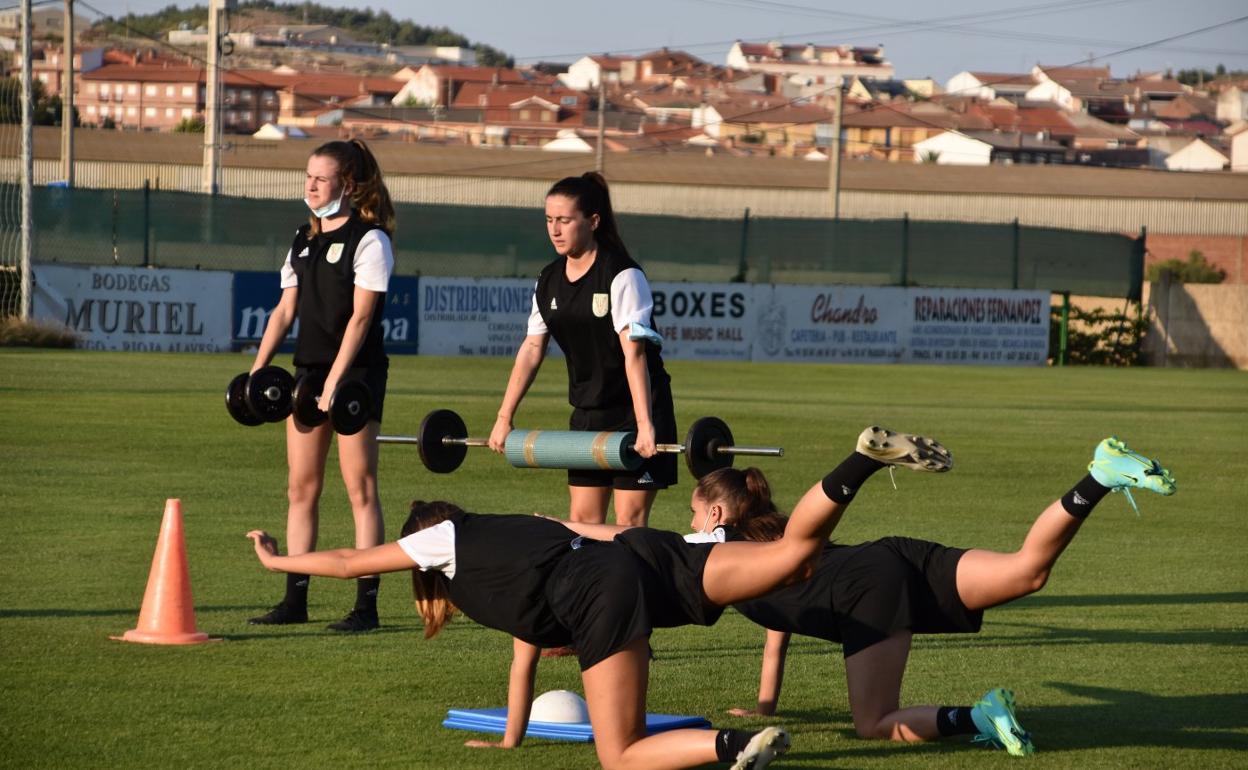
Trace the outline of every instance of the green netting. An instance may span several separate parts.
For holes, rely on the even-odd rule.
[[[839,220],[763,218],[714,219],[622,214],[619,224],[626,243],[654,281],[753,282],[1042,289],[1095,295],[1138,298],[1142,277],[1143,241],[1120,235],[1010,225],[903,220]],[[162,191],[96,190],[35,187],[35,261],[234,270],[275,270],[281,265],[295,228],[307,218],[303,202],[220,197]],[[402,275],[532,277],[552,256],[541,209],[401,204],[397,205],[396,272]]]

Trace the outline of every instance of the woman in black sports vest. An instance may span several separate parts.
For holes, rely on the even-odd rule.
[[[436,634],[456,609],[484,625],[509,633],[530,649],[573,644],[578,654],[598,759],[605,768],[685,768],[719,760],[739,768],[762,768],[788,745],[787,734],[775,727],[754,733],[732,730],[675,730],[646,737],[645,716],[650,634],[654,628],[714,624],[725,607],[807,578],[849,501],[839,489],[859,486],[885,464],[921,465],[923,470],[946,470],[949,455],[936,443],[916,437],[913,442],[887,450],[865,449],[853,453],[799,501],[782,536],[774,541],[689,544],[678,534],[650,529],[564,522],[533,516],[503,516],[466,513],[449,503],[414,503],[400,541],[364,550],[345,549],[292,556],[278,556],[276,541],[262,531],[248,532],[262,565],[272,570],[348,578],[354,575],[409,570],[427,638]],[[532,686],[509,700],[509,712],[518,722],[517,735],[524,735]],[[691,502],[695,511],[725,501],[702,499],[695,491]]]
[[[568,471],[570,519],[601,524],[605,520],[608,504],[613,501],[617,524],[644,526],[658,491],[677,483],[676,456],[656,453],[655,444],[676,442],[676,426],[670,382],[660,354],[661,338],[652,328],[652,299],[649,284],[639,265],[631,259],[618,231],[606,183],[600,174],[591,172],[559,181],[547,193],[545,211],[548,235],[559,257],[542,269],[536,284],[527,334],[519,349],[489,442],[491,449],[502,452],[516,412],[544,359],[551,336],[565,354],[569,380],[568,399],[574,410],[570,419],[571,430],[636,431],[636,450],[646,460],[637,471]]]
[[[329,142],[316,149],[308,160],[304,193],[312,217],[297,231],[281,273],[281,300],[271,314],[251,371],[269,365],[294,323],[298,323],[294,362],[298,375],[321,378],[324,384],[318,407],[327,412],[335,387],[351,378],[367,382],[372,394],[372,417],[365,429],[354,435],[338,437],[339,464],[354,516],[356,548],[370,547],[384,542],[384,527],[377,482],[377,444],[389,362],[383,346],[382,320],[386,293],[394,262],[391,240],[394,230],[394,210],[375,157],[361,140]],[[292,553],[309,552],[316,547],[319,512],[318,506],[333,428],[329,420],[316,427],[302,425],[293,414],[287,421],[288,498],[287,543]],[[289,574],[284,598],[269,613],[250,619],[252,624],[283,624],[307,622],[308,575]],[[328,626],[337,631],[366,631],[379,626],[375,602],[380,578],[374,575],[359,578],[355,606],[343,619]]]
[[[1094,506],[1107,492],[1122,486],[1104,463],[1104,441],[1085,477],[1063,497],[1050,504],[1033,523],[1019,550],[1012,553],[953,548],[932,542],[896,536],[856,545],[827,544],[811,580],[733,606],[767,631],[757,704],[753,709],[731,709],[734,716],[775,715],[790,634],[797,633],[841,644],[844,652],[848,697],[855,728],[861,737],[913,742],[962,735],[1020,756],[1035,751],[1029,735],[1017,724],[1011,691],[995,687],[971,707],[900,706],[901,685],[913,634],[978,633],[985,610],[1041,590],[1059,557]],[[703,476],[697,487],[701,496],[728,502],[695,510],[690,527],[698,532],[685,538],[694,543],[740,540],[766,542],[783,536],[787,521],[772,504],[769,486],[761,470],[724,468]],[[1173,479],[1166,477],[1153,491],[1173,493]]]

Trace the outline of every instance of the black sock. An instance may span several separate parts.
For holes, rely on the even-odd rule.
[[[355,605],[355,609],[362,609],[376,612],[376,604],[380,581],[380,576],[357,578],[357,597]]]
[[[1088,474],[1082,479],[1067,493],[1060,500],[1063,507],[1070,515],[1080,519],[1086,518],[1091,512],[1094,506],[1109,493],[1110,489],[1097,482],[1092,475]]]
[[[298,609],[306,609],[310,577],[304,574],[286,573],[286,592],[282,602],[287,606]]]
[[[972,715],[972,707],[939,707],[937,713],[937,727],[941,736],[946,737],[958,735],[976,734],[980,731],[975,724]]]
[[[750,731],[731,729],[718,730],[715,741],[717,759],[719,762],[730,763],[735,762],[738,754],[745,749],[750,740],[756,735],[758,731]]]
[[[823,489],[828,498],[838,503],[847,504],[852,500],[863,483],[876,471],[886,464],[854,451],[832,471],[823,478],[822,485]]]

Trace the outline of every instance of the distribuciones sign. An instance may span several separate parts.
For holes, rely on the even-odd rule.
[[[419,285],[420,353],[428,355],[501,356],[514,356],[526,334],[534,287],[534,279],[510,279],[422,277]],[[549,352],[558,354],[557,346],[552,343]]]

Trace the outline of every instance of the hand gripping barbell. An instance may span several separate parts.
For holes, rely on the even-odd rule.
[[[635,432],[553,431],[513,430],[507,435],[504,454],[513,466],[524,468],[599,469],[636,470],[644,460],[634,449]],[[488,439],[468,437],[466,425],[456,412],[449,410],[435,410],[423,419],[418,436],[380,435],[378,443],[415,444],[423,464],[435,473],[449,473],[461,466],[469,447],[488,447]],[[697,479],[716,469],[732,466],[735,455],[782,457],[783,447],[736,446],[726,423],[715,417],[706,417],[693,422],[683,444],[656,444],[657,452],[684,454],[689,472]]]

